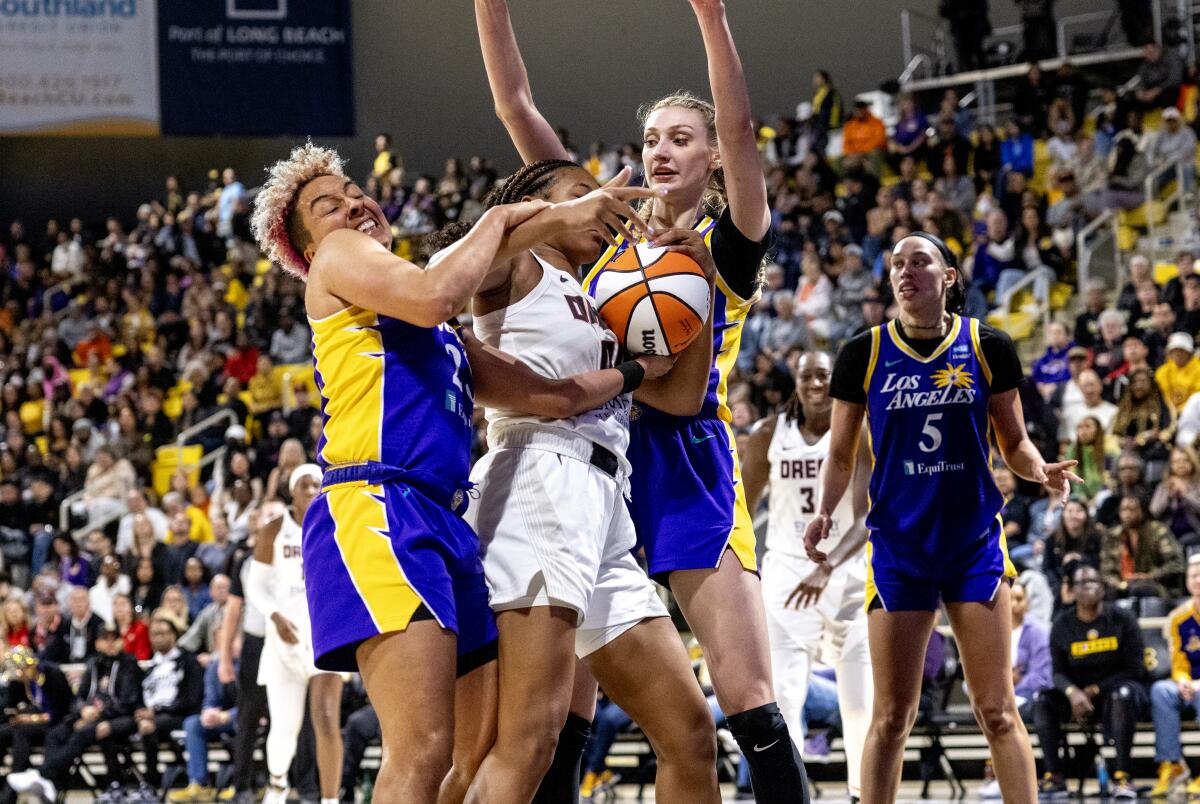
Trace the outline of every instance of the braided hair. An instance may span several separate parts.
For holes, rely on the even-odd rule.
[[[568,160],[550,159],[526,164],[496,185],[484,199],[484,206],[486,210],[501,205],[518,203],[525,197],[538,197],[555,182],[559,171],[572,168],[583,169],[576,163]],[[429,236],[425,243],[425,250],[431,254],[448,247],[464,237],[471,229],[472,223],[456,221]]]

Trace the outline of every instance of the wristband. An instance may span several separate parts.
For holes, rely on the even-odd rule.
[[[624,379],[623,385],[620,394],[627,394],[632,392],[639,388],[645,377],[645,370],[643,366],[635,360],[630,360],[619,364],[614,368],[621,373]]]

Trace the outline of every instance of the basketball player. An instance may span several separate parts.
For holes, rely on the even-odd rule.
[[[672,394],[649,388],[635,394],[628,455],[632,468],[629,508],[653,578],[669,585],[708,659],[715,691],[733,734],[748,760],[758,801],[806,801],[808,793],[802,762],[774,699],[766,622],[756,564],[753,528],[747,509],[727,398],[727,377],[736,360],[743,323],[757,295],[761,262],[769,244],[770,211],[742,67],[720,0],[690,0],[705,44],[714,105],[684,92],[646,106],[643,116],[643,164],[649,186],[665,192],[639,209],[651,229],[694,228],[704,237],[717,266],[712,343],[698,341],[684,351],[670,373]],[[497,111],[525,163],[569,157],[557,134],[536,107],[504,0],[476,0],[475,6],[484,59]],[[590,294],[597,275],[632,241],[624,239],[604,253],[582,283]]]
[[[987,739],[1005,802],[1033,802],[1037,796],[1031,747],[1016,706],[1010,662],[1010,583],[1016,572],[1008,559],[1000,513],[1004,502],[991,476],[989,435],[994,431],[1001,455],[1012,471],[1063,498],[1079,478],[1069,470],[1076,462],[1046,463],[1026,434],[1018,390],[1023,374],[1015,348],[1008,335],[959,314],[965,295],[954,255],[937,237],[919,231],[899,241],[889,257],[889,277],[900,317],[848,341],[836,360],[830,394],[834,399],[829,450],[817,512],[806,529],[806,551],[815,562],[829,559],[816,545],[830,532],[834,514],[852,478],[864,416],[875,461],[871,476],[866,601],[874,686],[873,713],[862,764],[862,800],[871,804],[894,801],[900,781],[905,740],[916,717],[925,651],[940,602],[945,604],[963,663],[975,715]]]
[[[359,671],[381,721],[383,758],[375,789],[380,801],[434,802],[457,750],[485,755],[495,735],[455,728],[456,687],[464,700],[485,700],[496,687],[496,632],[474,532],[458,517],[465,508],[474,402],[554,417],[572,416],[597,407],[668,369],[671,361],[650,357],[564,380],[550,380],[446,323],[471,299],[497,260],[525,252],[562,224],[553,205],[538,201],[489,209],[462,240],[442,253],[427,271],[391,254],[392,234],[379,206],[345,175],[337,153],[308,143],[274,166],[258,197],[252,223],[258,243],[275,263],[306,280],[305,303],[313,333],[315,372],[325,421],[316,456],[324,469],[323,486],[303,522],[303,557],[316,667],[327,671]],[[582,228],[605,232],[612,215],[612,196],[591,203],[594,215]]]
[[[265,749],[269,783],[264,804],[285,804],[288,794],[288,775],[303,722],[305,703],[308,698],[316,740],[318,773],[322,804],[337,803],[342,761],[342,741],[340,727],[340,702],[344,678],[336,673],[320,672],[313,664],[311,624],[308,615],[301,544],[303,516],[320,489],[321,469],[310,462],[294,469],[288,483],[293,500],[291,510],[271,502],[261,515],[266,519],[258,532],[246,590],[248,604],[258,610],[266,620],[265,639],[259,667],[258,683],[266,689],[270,723]]]
[[[756,511],[764,487],[769,480],[769,518],[762,581],[770,639],[774,681],[780,707],[791,733],[803,739],[802,714],[816,657],[835,668],[851,799],[860,797],[862,751],[870,719],[872,684],[864,603],[866,567],[864,554],[871,458],[864,438],[852,483],[854,493],[846,495],[834,514],[833,539],[828,562],[816,563],[806,557],[803,540],[806,525],[817,509],[820,468],[828,456],[832,402],[829,391],[833,362],[827,352],[811,351],[801,357],[796,370],[796,388],[783,413],[760,420],[749,439],[743,468],[749,511]]]
[[[489,451],[471,471],[479,493],[465,517],[477,532],[499,633],[499,715],[496,741],[475,777],[466,799],[481,802],[530,802],[551,763],[571,705],[576,655],[617,703],[638,719],[658,754],[657,795],[669,801],[718,801],[714,726],[700,689],[693,683],[689,658],[653,585],[631,555],[635,537],[623,494],[630,473],[627,459],[629,395],[620,395],[598,408],[570,418],[539,417],[501,408],[487,408]],[[605,326],[576,278],[577,266],[593,263],[605,244],[594,232],[567,230],[491,272],[473,300],[473,330],[483,342],[516,357],[552,379],[614,364],[619,348],[617,336]],[[596,182],[586,170],[571,162],[551,160],[522,167],[489,200],[489,206],[536,198],[563,205],[596,190]],[[658,239],[716,272],[701,236],[687,228],[661,234]],[[578,792],[577,773],[542,781],[540,794],[546,801],[570,801]],[[574,732],[586,731],[591,719],[575,715]],[[608,188],[623,185],[630,175],[627,168]],[[645,666],[658,671],[647,679]]]

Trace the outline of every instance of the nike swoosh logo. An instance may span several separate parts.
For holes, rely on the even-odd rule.
[[[901,362],[904,359],[896,359],[890,360],[885,362],[885,367],[889,368]]]
[[[766,750],[777,744],[781,740],[777,739],[777,740],[772,742],[765,746],[760,746],[756,744],[753,748],[754,752],[761,752]]]
[[[694,436],[691,437],[691,442],[694,444],[699,444],[711,439],[715,438],[715,435],[709,435],[702,438],[698,438]]]
[[[402,487],[401,492],[401,497],[408,497],[412,490],[408,487]]]

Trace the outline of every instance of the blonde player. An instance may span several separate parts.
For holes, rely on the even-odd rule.
[[[314,464],[304,464],[293,471],[288,484],[294,501],[290,511],[278,505],[262,512],[268,520],[259,530],[246,588],[248,603],[258,609],[271,624],[267,628],[257,681],[266,688],[270,722],[266,745],[266,760],[271,782],[263,804],[284,804],[288,797],[288,776],[303,718],[306,698],[311,694],[311,716],[316,737],[318,770],[322,804],[333,804],[337,801],[343,750],[340,726],[340,702],[343,680],[340,674],[319,671],[314,664],[312,638],[304,580],[300,522],[321,487],[321,469]]]
[[[682,92],[647,105],[642,116],[643,165],[648,185],[662,193],[639,210],[652,229],[693,228],[703,235],[717,267],[712,338],[699,339],[685,351],[668,375],[687,391],[661,395],[648,387],[635,394],[628,454],[631,465],[631,516],[652,577],[670,587],[708,659],[715,691],[733,734],[748,760],[757,801],[806,801],[807,784],[801,759],[774,698],[769,643],[756,562],[752,524],[747,510],[727,396],[728,376],[737,358],[742,327],[757,294],[761,261],[769,246],[771,218],[744,73],[721,0],[689,0],[704,43],[713,103]],[[504,0],[476,0],[475,7],[484,59],[498,113],[525,163],[567,157],[567,151],[535,104]],[[600,258],[581,284],[591,294],[597,278],[630,242],[624,239]],[[655,63],[646,62],[647,75],[655,73]]]
[[[861,796],[860,770],[873,696],[865,607],[866,519],[871,457],[864,438],[852,493],[843,499],[834,515],[834,534],[829,561],[819,564],[806,558],[803,539],[806,526],[816,510],[821,467],[828,456],[832,403],[829,393],[833,359],[825,352],[813,351],[802,356],[796,369],[796,388],[783,413],[759,421],[749,439],[743,469],[750,511],[756,511],[765,487],[769,487],[769,521],[762,579],[772,657],[773,674],[779,706],[792,734],[803,735],[801,714],[806,700],[814,662],[818,659],[835,668],[851,798]]]

